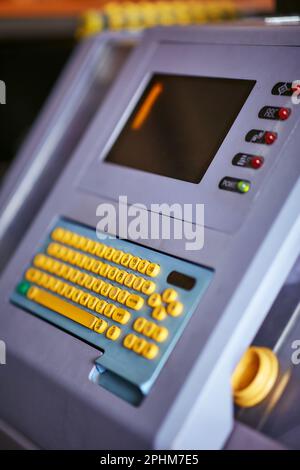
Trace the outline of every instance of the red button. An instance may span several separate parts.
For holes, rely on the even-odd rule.
[[[259,157],[252,157],[250,163],[252,168],[255,169],[259,169],[263,164],[263,158]]]
[[[265,131],[264,139],[266,144],[269,145],[273,144],[276,140],[277,139],[277,135],[276,133],[267,131],[266,133]]]
[[[290,110],[287,108],[280,108],[278,112],[278,116],[280,120],[284,120],[288,119],[288,118],[290,115]]]

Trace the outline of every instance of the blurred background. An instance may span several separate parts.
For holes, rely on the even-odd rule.
[[[86,37],[107,29],[118,30],[134,30],[159,24],[167,25],[231,21],[235,19],[291,14],[295,14],[299,8],[299,0],[224,0],[172,1],[165,2],[157,1],[140,1],[130,2],[123,0],[116,2],[101,0],[0,0],[0,79],[5,81],[7,89],[6,106],[0,105],[0,123],[1,127],[0,140],[1,155],[0,164],[0,182],[21,145],[65,64],[77,43]]]

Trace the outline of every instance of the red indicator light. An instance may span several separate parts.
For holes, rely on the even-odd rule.
[[[251,167],[254,169],[259,169],[263,164],[263,159],[260,157],[252,157],[250,163]]]
[[[271,145],[272,144],[276,141],[277,137],[277,135],[276,133],[267,131],[266,133],[265,131],[265,137],[264,135],[265,142],[267,145]]]
[[[290,110],[287,108],[280,108],[278,112],[278,116],[280,120],[284,120],[288,119],[288,118],[290,115]]]

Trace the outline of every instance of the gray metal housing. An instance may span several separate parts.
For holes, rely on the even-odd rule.
[[[292,117],[278,131],[281,138],[265,155],[268,162],[260,174],[247,173],[253,182],[252,193],[242,196],[220,191],[217,184],[221,176],[245,176],[231,167],[231,159],[236,150],[245,151],[245,131],[263,124],[256,116],[262,105],[275,103],[270,90],[276,82],[296,80],[300,75],[300,28],[201,27],[157,29],[146,33],[142,43],[126,65],[112,90],[8,265],[0,280],[0,331],[8,349],[7,366],[1,367],[0,410],[1,417],[42,448],[121,449],[143,448],[210,449],[223,447],[233,427],[233,405],[230,382],[231,373],[244,351],[251,342],[299,253],[300,241],[300,162],[298,152],[300,137],[299,109],[294,105]],[[98,352],[82,342],[10,304],[8,299],[37,246],[44,238],[52,222],[61,215],[95,228],[97,222],[96,208],[99,203],[110,201],[115,204],[118,194],[127,194],[130,202],[205,202],[207,210],[204,248],[197,253],[185,251],[184,240],[142,242],[147,246],[205,265],[216,270],[211,284],[148,396],[139,407],[134,407],[89,381],[88,376]],[[255,77],[257,84],[217,154],[204,179],[197,187],[157,176],[107,165],[101,160],[142,90],[147,78],[154,71],[184,72],[188,73],[230,77]],[[276,97],[276,103],[287,105],[286,98]],[[255,144],[246,144],[250,152],[256,149]]]

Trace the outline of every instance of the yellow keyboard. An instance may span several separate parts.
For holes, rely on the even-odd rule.
[[[25,270],[24,275],[12,296],[12,301],[27,310],[55,324],[101,349],[105,353],[97,360],[102,371],[106,370],[137,388],[145,394],[150,390],[152,381],[170,353],[201,296],[211,280],[212,272],[207,269],[118,238],[107,238],[103,241],[98,240],[94,231],[88,228],[63,220],[54,227],[39,251],[34,255],[31,265]]]

